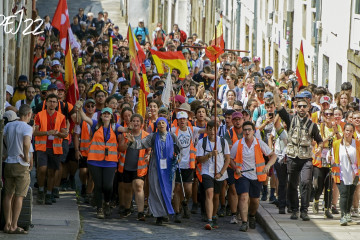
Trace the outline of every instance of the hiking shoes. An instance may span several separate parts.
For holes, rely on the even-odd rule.
[[[46,194],[45,197],[45,204],[48,205],[52,205],[53,201],[52,200],[52,195],[50,194]]]
[[[105,217],[104,213],[103,208],[98,208],[97,211],[96,217],[99,219],[104,219]]]
[[[44,191],[38,191],[37,198],[37,203],[40,204],[44,204],[45,198]]]
[[[178,213],[176,213],[174,217],[174,222],[177,223],[181,223],[181,221],[180,214]]]
[[[144,212],[139,212],[138,215],[137,220],[140,221],[145,221],[145,216]]]
[[[324,217],[328,219],[333,219],[333,215],[331,213],[329,209],[326,209],[324,213]]]
[[[319,212],[319,201],[317,201],[315,200],[313,204],[312,210],[314,214],[318,214]]]
[[[298,213],[293,211],[291,217],[290,215],[290,219],[295,220],[299,219],[298,218]]]
[[[183,216],[181,217],[188,219],[190,219],[190,215],[191,215],[187,205],[183,207]]]
[[[230,224],[237,224],[238,223],[237,216],[236,215],[232,215],[230,222]]]
[[[303,221],[310,221],[310,218],[306,212],[301,212],[300,217],[300,219],[301,217]]]
[[[108,217],[111,215],[111,207],[109,202],[105,202],[107,203],[104,203],[104,214],[107,218]]]
[[[248,226],[247,222],[242,222],[242,224],[240,226],[239,231],[246,232],[247,232],[248,228]]]
[[[249,220],[249,226],[251,229],[255,229],[256,227],[256,220],[255,216],[249,216],[248,222]]]

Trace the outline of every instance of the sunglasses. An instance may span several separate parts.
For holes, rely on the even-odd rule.
[[[274,72],[271,70],[267,70],[269,71],[265,71],[265,73],[270,74]]]
[[[88,105],[85,107],[90,108],[94,108],[96,106],[94,105]]]
[[[332,113],[324,113],[324,115],[329,117],[335,115]]]
[[[306,105],[298,105],[296,106],[300,109],[301,108],[306,108],[308,106]]]
[[[265,92],[265,90],[263,89],[260,89],[258,90],[255,91],[259,93],[261,92]]]
[[[59,45],[53,45],[53,47],[59,47]]]
[[[230,69],[225,69],[224,67],[223,71],[230,71]]]

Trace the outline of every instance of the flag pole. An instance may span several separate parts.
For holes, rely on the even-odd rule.
[[[217,84],[218,86],[217,79],[217,62],[215,59],[215,95],[214,93],[215,99],[215,115],[214,113],[215,121],[215,137],[214,150],[217,150]],[[217,155],[216,153],[214,160],[215,160],[214,173],[214,179],[217,173]],[[215,47],[217,44],[217,28],[215,24]]]

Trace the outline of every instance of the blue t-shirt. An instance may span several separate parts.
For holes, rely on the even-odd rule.
[[[147,28],[145,26],[144,28],[136,27],[134,31],[135,38],[138,35],[142,35],[142,39],[140,44],[144,45],[146,40],[146,35],[149,35],[149,32]]]
[[[117,162],[113,162],[105,161],[106,160],[101,161],[89,160],[88,158],[88,164],[98,167],[117,167]],[[103,127],[104,136],[104,140],[107,142],[109,140],[110,136],[110,129],[111,125],[107,128]],[[95,133],[97,122],[98,124],[98,121],[93,119],[92,132],[93,133]],[[115,124],[115,131],[116,137],[121,133],[116,130],[122,125],[118,124]]]

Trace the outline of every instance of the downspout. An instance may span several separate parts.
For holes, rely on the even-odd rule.
[[[254,12],[253,29],[253,37],[252,41],[253,47],[253,51],[252,55],[254,56],[257,56],[257,16],[258,18],[257,14],[258,2],[257,0],[254,0]]]
[[[315,38],[314,57],[314,84],[317,85],[318,85],[318,73],[319,49],[319,32],[321,16],[321,0],[316,0],[316,8],[315,25],[314,32],[315,30]]]
[[[287,69],[292,69],[292,62],[293,44],[293,25],[294,7],[294,0],[286,0],[288,1],[287,8],[287,24],[286,28],[287,46],[287,56],[288,54],[287,61]]]
[[[235,37],[236,41],[236,49],[240,49],[240,33],[241,17],[241,0],[237,0],[237,4],[236,17],[236,39]]]

